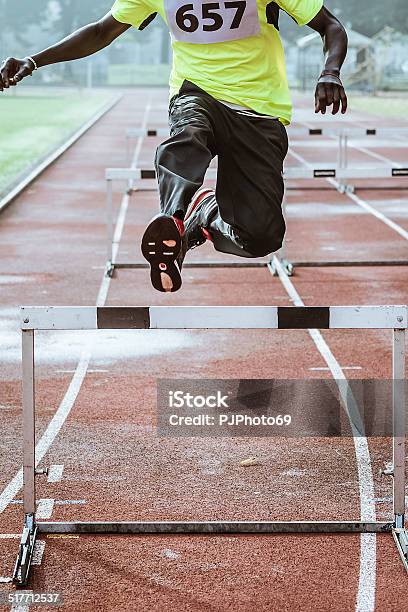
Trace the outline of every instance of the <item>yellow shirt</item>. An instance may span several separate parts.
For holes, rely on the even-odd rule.
[[[278,29],[267,21],[267,5],[277,13],[278,6],[292,17],[301,26],[310,22],[323,7],[323,0],[278,0],[273,3],[263,0],[225,0],[207,3],[202,0],[116,0],[111,11],[114,18],[121,23],[126,23],[138,28],[154,13],[159,13],[167,24],[171,33],[173,52],[173,66],[170,78],[170,97],[178,92],[184,80],[189,80],[217,99],[250,108],[257,112],[280,118],[285,124],[291,121],[292,105],[287,81],[284,52]]]

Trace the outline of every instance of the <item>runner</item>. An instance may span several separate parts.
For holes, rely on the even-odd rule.
[[[152,285],[159,291],[174,292],[181,287],[181,268],[186,252],[210,239],[216,250],[244,257],[263,257],[281,248],[285,232],[282,204],[284,189],[282,173],[288,142],[285,126],[290,123],[292,108],[286,76],[284,54],[279,34],[279,14],[282,9],[301,26],[307,25],[321,34],[326,58],[324,69],[318,79],[315,94],[315,112],[324,114],[329,106],[334,114],[347,111],[347,99],[340,77],[340,71],[347,53],[347,35],[342,25],[323,5],[323,0],[226,0],[215,2],[176,0],[116,0],[110,12],[98,22],[85,26],[50,48],[24,59],[8,58],[0,68],[0,90],[15,85],[38,68],[51,64],[78,59],[93,54],[108,45],[131,26],[143,30],[159,13],[170,30],[173,49],[173,68],[170,79],[169,138],[158,147],[155,162],[160,198],[160,213],[149,224],[142,239],[142,253],[150,264]],[[217,154],[218,168],[216,190],[202,187],[207,167]]]

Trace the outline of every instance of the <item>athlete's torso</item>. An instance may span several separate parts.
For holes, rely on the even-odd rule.
[[[170,79],[170,95],[177,94],[184,80],[191,81],[217,99],[249,108],[266,115],[278,116],[285,123],[290,122],[292,107],[287,81],[283,47],[279,34],[278,23],[279,9],[283,8],[302,25],[313,18],[322,6],[322,0],[279,0],[272,2],[265,0],[220,0],[216,2],[204,0],[116,0],[112,13],[118,20],[138,26],[152,13],[159,13],[167,24],[172,38],[173,56],[173,67]]]

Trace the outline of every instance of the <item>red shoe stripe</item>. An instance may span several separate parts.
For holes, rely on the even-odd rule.
[[[188,219],[194,211],[204,198],[208,197],[211,193],[211,195],[215,193],[214,189],[209,188],[206,190],[201,192],[198,197],[192,199],[191,203],[187,212],[184,220]]]
[[[185,232],[184,222],[176,217],[173,216],[172,218],[176,225],[181,236],[183,236]]]
[[[203,234],[206,239],[212,242],[213,242],[211,235],[207,229],[203,228],[201,228]]]

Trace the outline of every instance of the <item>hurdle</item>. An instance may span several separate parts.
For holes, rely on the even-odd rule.
[[[408,531],[405,524],[405,354],[405,337],[408,324],[408,305],[385,306],[278,307],[274,306],[184,306],[114,307],[21,307],[23,410],[23,490],[24,524],[13,576],[14,584],[27,585],[36,541],[40,533],[141,534],[209,534],[322,533],[362,533],[391,532],[404,565],[408,573]],[[392,364],[393,392],[392,398],[393,424],[393,467],[384,473],[393,477],[393,519],[388,521],[192,521],[188,522],[178,521],[121,521],[65,522],[37,520],[35,478],[48,470],[37,468],[35,448],[35,332],[41,330],[136,330],[153,330],[186,329],[190,330],[241,329],[288,330],[315,329],[379,329],[392,331]],[[347,410],[347,402],[342,394],[343,402]],[[356,430],[351,422],[353,435]]]
[[[364,127],[343,127],[339,128],[327,127],[316,127],[312,128],[306,127],[299,127],[293,124],[287,127],[290,132],[297,136],[337,136],[346,133],[352,137],[377,137],[382,138],[390,136],[408,135],[408,127],[382,127],[378,128]],[[126,137],[130,139],[141,137],[156,137],[169,136],[169,127],[148,127],[146,128],[128,128],[126,132]]]
[[[113,181],[127,181],[127,195],[141,190],[137,183],[155,180],[157,175],[154,168],[107,168],[105,172],[106,188],[106,216],[107,250],[106,275],[110,277],[114,276],[115,270],[122,269],[143,269],[149,267],[147,263],[141,262],[124,262],[114,258],[114,246]],[[285,180],[306,180],[331,179],[332,181],[345,179],[388,178],[392,179],[408,177],[408,163],[406,167],[397,167],[389,165],[384,165],[376,167],[341,168],[337,167],[286,167],[283,175]],[[346,261],[342,262],[324,261],[305,262],[301,261],[288,262],[281,250],[280,260],[288,275],[292,275],[295,267],[332,267],[336,265],[340,267],[356,266],[387,266],[408,265],[408,260],[384,260],[368,262],[364,261]],[[184,264],[183,268],[256,268],[268,266],[272,261],[237,258],[237,261],[228,261],[188,262]],[[209,167],[206,174],[206,180],[216,180],[218,169]],[[154,185],[142,189],[142,191],[157,191],[157,186],[155,182]],[[129,189],[129,184],[136,182],[136,186]],[[344,191],[340,183],[340,191]]]
[[[389,138],[395,136],[408,135],[408,128],[399,128],[387,127],[383,128],[363,127],[343,127],[339,128],[327,127],[299,127],[295,125],[288,127],[288,132],[289,138],[294,137],[310,138],[315,141],[319,137],[338,138],[338,165],[343,168],[348,167],[348,160],[349,140],[353,138],[367,138],[372,140],[378,138]],[[169,127],[151,127],[149,128],[128,128],[126,132],[126,160],[130,162],[131,141],[137,138],[161,137],[169,138]]]

